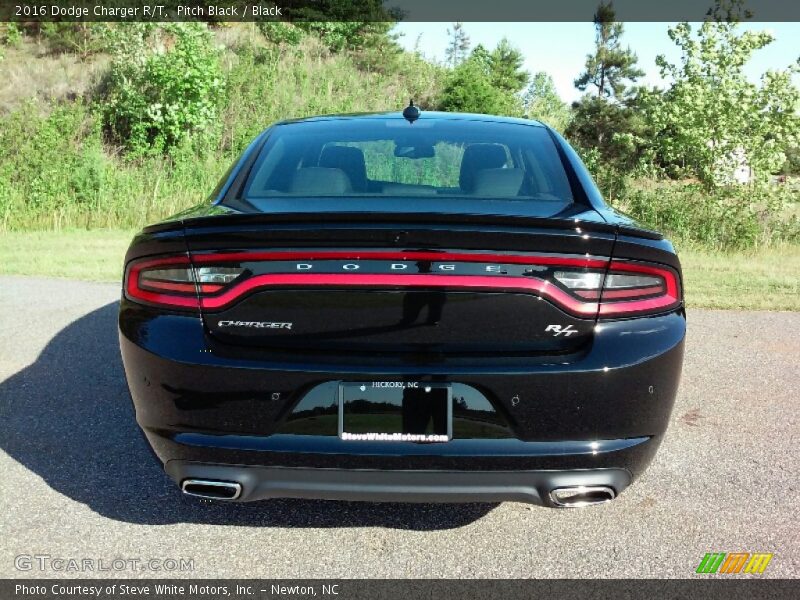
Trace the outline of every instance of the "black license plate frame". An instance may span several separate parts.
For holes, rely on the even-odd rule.
[[[452,387],[449,383],[410,381],[344,381],[339,383],[338,398],[339,409],[338,430],[340,439],[350,441],[441,443],[453,440],[453,402]]]

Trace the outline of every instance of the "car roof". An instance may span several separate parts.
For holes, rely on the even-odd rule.
[[[446,121],[460,121],[491,122],[541,127],[547,127],[539,121],[530,119],[472,113],[428,111],[420,111],[419,121],[433,120]],[[404,119],[402,111],[393,111],[391,112],[349,113],[313,116],[279,121],[275,125],[280,125],[313,122],[350,120],[375,120],[390,121],[398,119]]]

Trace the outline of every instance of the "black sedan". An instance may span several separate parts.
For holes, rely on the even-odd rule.
[[[279,497],[390,501],[523,501],[571,508],[615,499],[650,462],[666,430],[681,373],[685,325],[680,266],[671,243],[606,206],[580,158],[556,132],[539,122],[481,115],[421,113],[413,107],[401,113],[325,116],[277,123],[262,133],[228,172],[208,202],[141,231],[127,253],[119,320],[121,352],[138,422],[168,474],[189,496],[240,501]]]

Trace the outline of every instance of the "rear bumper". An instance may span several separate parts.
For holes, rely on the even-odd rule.
[[[437,500],[484,500],[515,499],[548,504],[547,495],[560,475],[620,472],[609,485],[619,492],[648,466],[667,427],[680,377],[686,316],[680,311],[660,316],[602,323],[589,347],[566,356],[425,357],[276,354],[215,345],[206,335],[199,317],[152,312],[122,299],[120,346],[138,422],[168,473],[179,483],[192,468],[232,469],[231,474],[244,477],[241,500],[283,496],[346,499]],[[308,391],[328,381],[396,381],[405,379],[468,385],[480,391],[506,423],[512,435],[504,439],[456,439],[442,444],[343,441],[335,435],[295,435],[282,432],[282,425]],[[190,475],[215,479],[203,471]]]
[[[554,489],[584,486],[608,487],[618,494],[631,483],[631,474],[623,469],[607,469],[560,471],[420,471],[319,469],[200,464],[182,461],[169,461],[166,466],[167,473],[179,484],[188,480],[208,480],[240,483],[241,493],[234,501],[250,501],[277,498],[292,498],[386,502],[489,502],[516,501],[548,506],[554,505],[549,493]]]

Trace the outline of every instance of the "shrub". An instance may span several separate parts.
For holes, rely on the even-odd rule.
[[[189,135],[198,131],[212,132],[217,115],[224,86],[218,51],[205,24],[197,23],[171,23],[156,27],[150,24],[136,23],[110,29],[112,60],[103,88],[105,102],[103,117],[109,136],[133,155],[141,155],[152,151],[166,153],[179,144]]]
[[[330,20],[313,18],[309,20],[301,20],[295,21],[294,25],[307,33],[315,36],[330,50],[334,52],[341,52],[347,50],[358,50],[370,45],[376,37],[385,37],[394,25],[394,21],[390,21],[390,15],[381,9],[379,0],[372,0],[372,8],[368,5],[364,7],[368,15],[370,10],[380,11],[380,18],[387,21],[361,21],[351,20],[352,13],[348,14],[348,20]]]
[[[294,46],[300,43],[303,37],[303,31],[290,23],[279,21],[261,21],[257,23],[258,28],[267,41],[276,44],[285,44]]]
[[[3,25],[2,33],[0,33],[0,40],[4,45],[11,46],[18,46],[21,44],[23,36],[22,31],[15,22],[8,22]]]
[[[574,147],[592,176],[607,203],[615,205],[620,198],[624,198],[629,185],[629,173],[620,171],[617,166],[603,161],[600,151],[597,147],[586,148],[576,145]]]
[[[56,216],[65,209],[75,210],[89,214],[98,208],[98,199],[109,174],[109,161],[103,153],[99,126],[87,107],[80,103],[58,107],[45,117],[39,115],[34,105],[30,103],[3,120],[0,130],[0,180],[7,182],[6,189],[0,188],[0,209],[5,223],[23,213]]]
[[[7,115],[0,117],[0,230],[36,229],[60,229],[64,227],[137,227],[203,201],[228,164],[227,158],[208,151],[197,137],[188,138],[173,149],[171,157],[145,156],[135,162],[118,160],[104,152],[100,112],[80,101],[54,106],[49,115],[41,115],[35,103],[29,103]]]
[[[787,209],[792,192],[786,188],[762,186],[723,187],[710,191],[698,184],[673,184],[653,186],[629,190],[625,198],[619,204],[620,208],[648,227],[664,232],[680,243],[724,250],[750,248],[784,242],[795,243],[800,241],[800,224],[796,215],[791,215]]]
[[[41,24],[39,32],[51,52],[56,53],[70,53],[78,55],[84,60],[90,56],[102,52],[105,48],[105,33],[108,26],[104,23],[87,23],[47,22]]]

